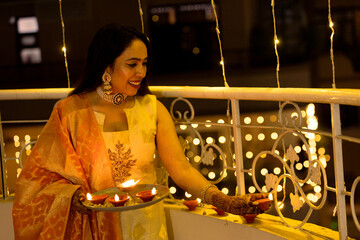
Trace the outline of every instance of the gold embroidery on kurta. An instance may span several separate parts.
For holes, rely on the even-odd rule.
[[[137,160],[133,158],[133,156],[131,153],[131,149],[129,148],[126,150],[123,143],[122,145],[118,140],[118,142],[115,146],[116,150],[112,153],[111,149],[108,149],[109,158],[111,162],[112,166],[113,180],[117,183],[122,183],[128,178],[131,176],[130,170],[135,164]]]

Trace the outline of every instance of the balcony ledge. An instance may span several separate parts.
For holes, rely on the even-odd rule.
[[[237,239],[256,240],[260,239],[273,240],[287,239],[300,240],[309,239],[314,240],[335,239],[339,239],[339,233],[330,229],[309,223],[304,224],[301,230],[285,226],[280,217],[267,214],[259,214],[253,223],[247,224],[244,218],[236,215],[228,214],[222,216],[218,216],[215,211],[209,208],[198,207],[195,211],[189,211],[184,205],[178,204],[165,203],[165,207],[167,216],[167,220],[169,239],[180,240],[196,239],[199,240]],[[300,221],[289,219],[289,224],[295,225],[299,225]]]

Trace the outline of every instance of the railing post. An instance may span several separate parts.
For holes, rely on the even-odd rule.
[[[242,142],[240,124],[240,113],[239,100],[231,99],[231,108],[233,124],[234,144],[235,156],[236,166],[237,186],[238,190],[237,193],[242,195],[245,194],[245,178],[243,168],[244,170],[243,157]]]
[[[336,136],[341,135],[341,127],[340,108],[340,104],[330,104],[331,109],[332,125],[332,139],[333,145],[334,167],[335,178],[337,205],[337,215],[338,223],[339,239],[342,240],[347,239],[348,232],[347,231],[347,219],[346,212],[345,189],[344,174],[343,165],[343,161],[342,140]]]
[[[0,194],[0,195],[4,196],[1,198],[5,199],[7,195],[6,188],[7,185],[6,184],[5,159],[4,144],[3,131],[1,117],[1,112],[0,114],[0,145],[1,143],[0,150],[0,159],[1,157],[0,166],[0,170],[1,188],[2,194]]]

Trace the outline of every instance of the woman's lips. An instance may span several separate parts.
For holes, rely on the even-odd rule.
[[[129,83],[133,88],[138,89],[139,89],[141,85],[141,81],[129,81]]]

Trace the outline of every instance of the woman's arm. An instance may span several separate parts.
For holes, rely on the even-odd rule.
[[[194,168],[193,168],[185,156],[177,135],[173,121],[169,113],[162,103],[158,101],[157,108],[157,136],[156,134],[157,149],[160,157],[164,165],[169,173],[171,177],[178,186],[195,196],[200,197],[202,190],[210,183]]]
[[[201,197],[205,202],[213,205],[218,208],[231,213],[241,215],[249,213],[260,212],[258,208],[251,203],[254,201],[266,197],[266,194],[251,194],[240,196],[230,197],[218,190],[216,186],[212,185],[194,168],[191,165],[185,156],[179,141],[172,118],[166,108],[158,100],[157,109],[157,133],[156,137],[158,153],[164,165],[172,178],[177,185],[186,191],[197,197]]]

